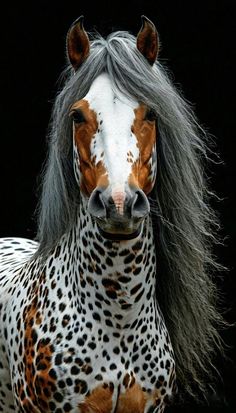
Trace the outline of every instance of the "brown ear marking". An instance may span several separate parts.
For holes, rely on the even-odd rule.
[[[67,37],[67,51],[69,59],[71,63],[76,71],[86,59],[88,57],[90,49],[90,45],[88,36],[84,28],[83,24],[84,16],[80,16],[71,26],[68,32]]]
[[[158,34],[155,26],[146,16],[142,15],[141,17],[142,21],[142,26],[137,36],[137,47],[138,49],[148,61],[151,65],[153,65],[157,57],[158,53],[158,48],[159,44],[158,39]]]

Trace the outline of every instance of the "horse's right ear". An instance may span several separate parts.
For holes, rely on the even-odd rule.
[[[71,26],[68,32],[67,37],[67,51],[68,57],[73,67],[76,71],[86,59],[88,57],[90,49],[90,45],[88,36],[84,28],[83,24],[84,16],[80,16]]]

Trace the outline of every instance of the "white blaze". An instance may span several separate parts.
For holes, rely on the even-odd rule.
[[[130,131],[135,117],[134,109],[138,107],[138,102],[128,98],[120,93],[114,93],[111,82],[108,75],[104,73],[96,78],[84,99],[88,101],[90,107],[97,114],[98,130],[94,138],[91,143],[91,157],[95,156],[96,162],[102,161],[108,173],[108,178],[111,189],[112,196],[118,213],[123,214],[123,209],[125,197],[125,187],[132,169],[132,163],[128,161],[128,153],[132,152],[133,157],[132,161],[135,162],[139,156],[139,152],[135,135]]]

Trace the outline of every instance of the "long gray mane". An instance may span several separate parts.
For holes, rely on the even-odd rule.
[[[91,51],[89,56],[75,75],[70,67],[64,73],[64,85],[56,97],[50,125],[49,142],[49,153],[43,176],[41,201],[39,207],[38,239],[40,244],[37,254],[46,257],[62,236],[74,226],[77,218],[80,199],[79,189],[73,174],[72,151],[72,125],[68,115],[69,109],[74,101],[84,97],[96,77],[104,71],[109,73],[114,89],[132,96],[151,107],[156,112],[158,128],[157,144],[158,170],[156,186],[151,196],[151,202],[157,249],[157,297],[171,337],[177,363],[177,375],[181,388],[187,393],[195,397],[199,392],[206,393],[205,381],[211,382],[211,373],[214,369],[214,353],[222,347],[217,329],[222,320],[216,308],[216,290],[212,278],[213,271],[219,267],[212,256],[211,248],[216,239],[214,233],[217,226],[217,220],[209,205],[210,192],[207,187],[203,169],[203,161],[208,159],[206,134],[198,124],[192,110],[172,84],[166,71],[160,63],[155,63],[152,68],[136,48],[136,39],[126,32],[114,32],[106,40],[98,36],[91,41]]]

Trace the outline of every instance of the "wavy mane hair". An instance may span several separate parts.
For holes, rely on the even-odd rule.
[[[69,66],[63,74],[63,85],[55,100],[49,132],[49,154],[44,168],[42,184],[42,193],[38,211],[38,232],[39,248],[36,255],[45,258],[64,234],[69,232],[74,225],[78,216],[80,199],[79,189],[74,176],[72,153],[72,124],[67,112],[74,101],[84,97],[97,76],[103,72],[108,72],[114,89],[145,103],[156,112],[158,131],[157,147],[158,169],[156,184],[149,198],[154,225],[157,259],[157,283],[156,290],[157,298],[169,332],[175,353],[178,380],[182,391],[194,397],[208,392],[206,382],[213,379],[215,353],[221,349],[221,342],[218,330],[223,321],[217,309],[217,295],[212,273],[220,268],[212,254],[212,246],[217,240],[215,235],[218,225],[216,217],[209,204],[209,199],[212,195],[208,188],[203,166],[204,162],[208,160],[208,139],[205,132],[199,125],[190,106],[173,85],[167,72],[159,62],[155,63],[152,68],[137,49],[135,37],[127,32],[120,31],[110,34],[106,40],[98,35],[92,37],[89,56],[76,73]]]

